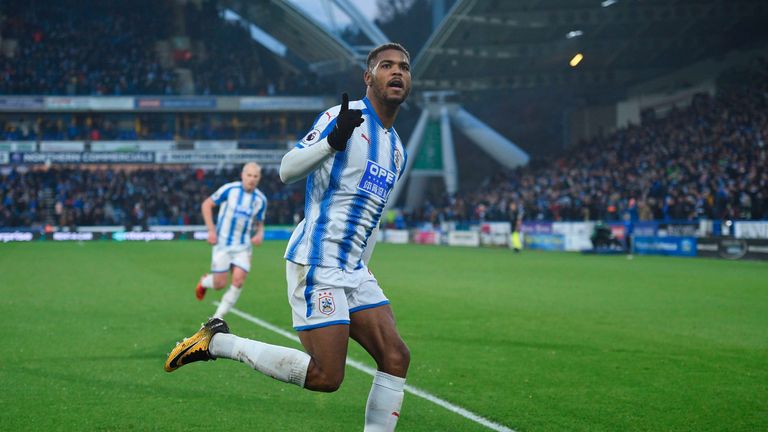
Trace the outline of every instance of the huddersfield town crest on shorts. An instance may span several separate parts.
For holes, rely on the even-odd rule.
[[[332,315],[335,311],[335,303],[333,298],[333,294],[330,292],[322,292],[318,294],[319,311],[326,315]]]

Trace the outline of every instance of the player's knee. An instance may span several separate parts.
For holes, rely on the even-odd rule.
[[[340,388],[342,380],[329,380],[321,383],[316,389],[317,391],[330,393],[336,391]]]
[[[380,366],[383,370],[397,375],[404,374],[408,369],[410,362],[410,351],[404,342],[394,346],[385,353],[382,363]]]
[[[339,389],[344,378],[344,370],[343,363],[341,367],[324,368],[324,369],[319,367],[317,363],[313,361],[310,365],[305,386],[308,389],[321,392],[334,392]]]
[[[344,375],[343,373],[335,373],[331,374],[319,374],[317,378],[313,383],[313,390],[324,392],[333,392],[337,391],[340,387],[343,381]]]
[[[224,288],[227,284],[227,280],[226,276],[224,277],[214,277],[213,284],[213,288],[217,290]]]

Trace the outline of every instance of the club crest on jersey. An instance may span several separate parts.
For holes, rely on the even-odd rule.
[[[302,140],[303,145],[311,145],[319,141],[319,139],[321,135],[320,131],[316,129],[314,129],[308,133]]]
[[[401,152],[397,149],[395,149],[394,156],[394,163],[396,171],[396,174],[399,174],[401,170],[401,166],[400,165],[402,158]]]
[[[366,168],[358,186],[358,189],[386,200],[394,184],[397,177],[395,173],[368,159]]]
[[[318,295],[318,303],[320,312],[326,315],[332,315],[335,311],[335,303],[332,292],[320,292]]]

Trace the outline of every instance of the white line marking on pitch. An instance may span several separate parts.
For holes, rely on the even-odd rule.
[[[405,384],[405,391],[434,403],[448,410],[497,432],[515,432],[515,431],[503,425],[494,422],[483,417],[435,396],[425,391],[407,384]],[[299,338],[295,334],[280,328],[260,319],[250,315],[235,308],[230,311],[236,315],[253,323],[287,338],[295,342],[300,343]],[[371,376],[375,376],[376,370],[348,357],[346,363],[352,367],[366,373]],[[217,301],[213,304],[218,305]]]

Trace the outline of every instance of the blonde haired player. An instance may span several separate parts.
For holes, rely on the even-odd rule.
[[[200,278],[195,292],[197,300],[203,300],[208,289],[220,290],[226,286],[228,275],[231,271],[231,283],[228,290],[223,296],[213,316],[215,318],[223,318],[236,303],[241,293],[243,285],[250,269],[252,246],[258,246],[262,243],[264,234],[264,222],[267,205],[267,198],[257,187],[261,178],[261,168],[256,162],[249,162],[242,167],[241,181],[228,183],[222,186],[202,203],[201,210],[208,233],[208,243],[213,245],[211,265],[211,271]],[[213,209],[219,207],[217,221],[215,226],[213,220]]]

